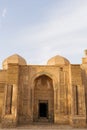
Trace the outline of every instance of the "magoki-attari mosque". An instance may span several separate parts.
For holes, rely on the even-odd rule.
[[[25,59],[20,56],[16,54],[9,57],[3,61],[2,66],[3,64],[3,69],[0,70],[0,116],[1,126],[4,127],[15,127],[22,124],[28,124],[28,125],[34,122],[47,122],[66,125],[65,124],[69,125],[73,127],[86,127],[87,125],[87,50],[85,50],[85,55],[82,59],[82,64],[70,64],[69,60],[63,57],[58,55],[48,60],[47,65],[27,65]]]

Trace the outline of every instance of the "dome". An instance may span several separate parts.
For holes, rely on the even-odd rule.
[[[11,63],[16,63],[20,65],[26,65],[27,64],[24,58],[23,58],[19,55],[17,54],[13,54],[15,55],[10,56],[4,60],[2,64],[3,68],[3,69],[7,69],[8,68],[8,64]]]
[[[61,56],[57,55],[58,56],[55,56],[48,60],[47,65],[69,65],[70,63],[67,59]]]

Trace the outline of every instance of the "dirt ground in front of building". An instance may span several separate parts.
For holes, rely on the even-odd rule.
[[[41,124],[30,124],[32,125],[27,125],[19,126],[15,128],[10,128],[10,130],[87,130],[87,128],[72,128],[71,126],[65,125],[49,124],[45,124],[47,125]],[[9,130],[9,128],[5,128],[4,130]],[[0,130],[2,130],[1,127]]]

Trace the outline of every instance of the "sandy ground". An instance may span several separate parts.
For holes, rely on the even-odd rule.
[[[30,125],[20,126],[16,128],[9,128],[11,129],[7,128],[9,129],[3,128],[5,129],[0,129],[1,130],[87,130],[87,128],[73,128],[69,126],[65,125],[58,125],[52,124],[46,125],[42,125],[32,124],[34,125]]]

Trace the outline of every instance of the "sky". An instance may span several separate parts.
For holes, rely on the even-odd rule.
[[[10,55],[17,54],[21,55],[22,57],[26,59],[28,65],[29,64],[46,64],[49,59],[57,55],[60,55],[67,58],[70,62],[72,64],[81,64],[82,60],[82,57],[84,57],[84,50],[87,49],[87,0],[0,0],[0,67],[1,67],[3,60],[10,56]]]

